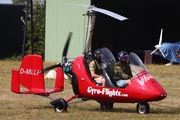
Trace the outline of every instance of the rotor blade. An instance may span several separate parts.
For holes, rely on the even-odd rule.
[[[151,55],[158,49],[156,48],[152,53],[151,51]]]
[[[48,71],[57,67],[60,67],[60,64],[55,64],[57,65],[53,65],[48,67],[42,70],[45,72]]]
[[[69,4],[65,5],[60,5],[63,6],[80,6],[88,8],[91,7],[89,5],[79,4]]]
[[[68,5],[62,5],[65,6],[80,6],[85,7],[89,9],[91,11],[99,12],[107,15],[121,21],[129,19],[125,17],[118,14],[104,9],[98,8],[93,5],[89,6],[90,5],[78,4],[70,4]]]
[[[68,49],[70,40],[72,35],[72,32],[70,32],[65,45],[64,48],[62,56],[62,59],[64,55],[65,57],[67,54]]]
[[[90,10],[102,13],[112,17],[116,19],[121,21],[129,19],[125,17],[110,11],[103,9],[95,7],[94,7]]]
[[[162,41],[162,37],[163,29],[161,29],[161,31],[159,41],[159,45],[161,45]]]

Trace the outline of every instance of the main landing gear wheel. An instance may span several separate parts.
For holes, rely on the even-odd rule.
[[[146,102],[142,103],[138,103],[136,107],[137,112],[141,114],[148,114],[150,110],[150,107],[148,103]]]
[[[102,110],[109,110],[113,109],[113,104],[115,103],[109,102],[100,102],[101,111]]]
[[[49,103],[54,106],[54,108],[55,112],[59,112],[59,113],[63,112],[67,112],[67,109],[68,105],[66,101],[64,99],[60,98],[55,100]]]

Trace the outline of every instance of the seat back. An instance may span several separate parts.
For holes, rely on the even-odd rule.
[[[114,61],[110,61],[108,64],[109,69],[112,74],[114,74],[114,70],[115,62]]]
[[[91,72],[89,68],[89,65],[92,60],[88,59],[84,59],[84,64],[89,76],[90,76],[91,80],[95,81],[94,82],[97,86],[101,86],[102,84],[101,83],[97,83],[94,79],[91,74]]]
[[[84,59],[84,64],[89,76],[90,76],[91,79],[93,79],[93,78],[90,71],[89,66],[90,60],[88,60]]]
[[[115,63],[114,61],[110,61],[105,68],[104,66],[103,69],[103,73],[106,79],[106,85],[110,87],[117,87],[116,83],[113,78],[114,67]]]

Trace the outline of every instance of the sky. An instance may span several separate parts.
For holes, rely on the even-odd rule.
[[[0,0],[0,4],[11,4],[12,2],[12,0]]]

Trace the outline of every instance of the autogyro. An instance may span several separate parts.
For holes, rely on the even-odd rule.
[[[131,52],[129,55],[130,63],[133,75],[133,80],[131,84],[125,88],[118,88],[112,79],[111,69],[113,64],[116,60],[113,55],[109,49],[105,47],[101,48],[101,59],[103,63],[103,74],[106,80],[106,87],[98,86],[95,82],[91,76],[88,66],[88,62],[92,57],[90,50],[91,40],[90,38],[84,50],[84,55],[76,57],[73,61],[68,61],[67,57],[66,57],[71,39],[72,33],[70,32],[62,54],[62,58],[61,62],[55,65],[43,68],[43,63],[42,56],[38,55],[26,55],[23,59],[19,69],[17,70],[12,70],[12,74],[11,91],[20,94],[34,94],[39,95],[50,98],[52,100],[50,103],[54,108],[55,112],[62,112],[67,111],[68,105],[70,102],[76,99],[91,100],[97,101],[100,105],[100,109],[113,109],[114,103],[137,103],[136,111],[141,114],[145,114],[150,112],[150,107],[148,103],[149,102],[162,100],[167,97],[167,93],[159,83],[154,78],[148,71],[140,59],[135,53]],[[68,76],[71,82],[72,88],[74,95],[67,99],[61,98],[54,99],[50,95],[57,92],[63,92],[64,88],[64,73]],[[46,89],[44,84],[44,72],[56,68],[56,79],[54,89]],[[109,11],[102,9],[97,8],[92,6],[86,15],[91,16],[93,12],[100,12],[105,13],[110,16],[120,20],[128,19]],[[21,87],[22,86],[27,89],[22,91]],[[92,31],[90,37],[92,37]]]

